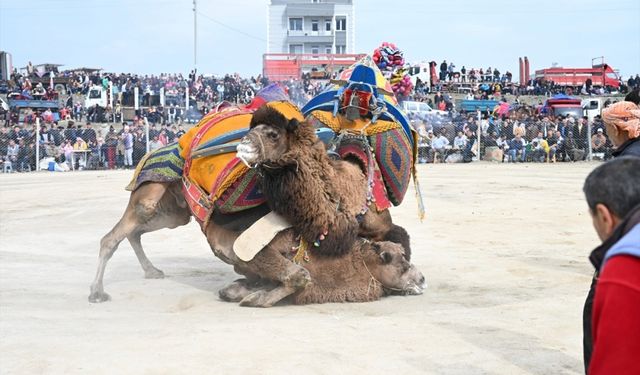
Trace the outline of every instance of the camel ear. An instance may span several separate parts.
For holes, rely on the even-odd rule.
[[[380,256],[382,260],[383,264],[387,264],[391,263],[393,257],[392,254],[386,251],[384,251],[380,253]]]
[[[295,119],[290,119],[292,120],[289,120],[286,126],[286,131],[289,132],[294,132],[300,125],[299,121]]]

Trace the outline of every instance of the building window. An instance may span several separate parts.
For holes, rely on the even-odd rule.
[[[336,45],[336,53],[339,54],[345,54],[346,52],[346,46],[344,45]]]
[[[319,47],[317,46],[312,46],[311,48],[311,52],[314,56],[315,55],[319,54]]]
[[[303,19],[301,18],[289,18],[289,30],[296,31],[302,31],[303,29]]]
[[[325,53],[327,54],[331,54],[332,52],[332,47],[329,45],[325,47]]]
[[[331,20],[325,20],[325,31],[331,31],[331,22],[332,24]]]
[[[312,31],[317,32],[319,31],[319,21],[317,20],[312,20],[311,23],[311,27]]]
[[[292,54],[302,54],[303,52],[303,45],[301,44],[290,44],[289,47],[289,53]]]
[[[337,18],[336,21],[336,30],[339,31],[346,31],[346,18]]]

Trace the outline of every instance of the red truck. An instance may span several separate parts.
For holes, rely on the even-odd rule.
[[[541,81],[552,82],[559,86],[572,87],[578,90],[585,84],[588,79],[591,79],[592,86],[597,87],[604,87],[620,89],[620,78],[616,71],[602,60],[599,64],[592,64],[592,68],[570,68],[554,67],[535,71],[535,79]]]
[[[301,78],[302,74],[309,73],[311,78],[326,79],[330,77],[332,73],[348,67],[352,65],[366,55],[362,54],[285,54],[272,53],[263,55],[263,75],[273,81],[285,81],[291,79],[297,80]]]

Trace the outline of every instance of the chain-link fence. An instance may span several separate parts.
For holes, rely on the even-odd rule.
[[[146,153],[176,141],[193,124],[171,123],[162,121],[150,122],[145,117],[143,120],[116,124],[67,121],[66,126],[30,125],[0,128],[0,160],[3,172],[30,172],[38,169],[55,171],[84,170],[133,169],[139,163]],[[36,149],[36,132],[39,127],[38,137],[39,149]],[[36,160],[40,161],[37,165]]]
[[[478,160],[504,162],[571,162],[589,160],[605,160],[610,158],[614,147],[606,133],[606,127],[599,119],[593,122],[572,118],[556,119],[540,116],[524,119],[498,119],[481,114],[464,116],[459,115],[431,117],[427,119],[416,119],[411,122],[419,133],[418,148],[418,163],[431,163],[446,162],[451,163],[476,161]]]

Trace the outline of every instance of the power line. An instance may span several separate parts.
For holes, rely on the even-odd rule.
[[[219,25],[228,29],[236,32],[250,38],[261,41],[262,42],[266,42],[266,39],[253,35],[250,34],[238,29],[228,25],[210,17],[203,13],[198,11],[197,14],[198,14],[207,19]]]
[[[41,3],[42,5],[34,4],[25,6],[9,7],[4,7],[0,2],[0,10],[7,11],[44,11],[67,10],[81,10],[107,8],[118,8],[122,7],[122,4],[111,2],[86,4],[88,3],[65,0],[58,0],[53,2]],[[151,0],[143,1],[139,0],[134,3],[128,4],[125,7],[149,7],[161,5],[173,5],[177,3],[173,0]]]

